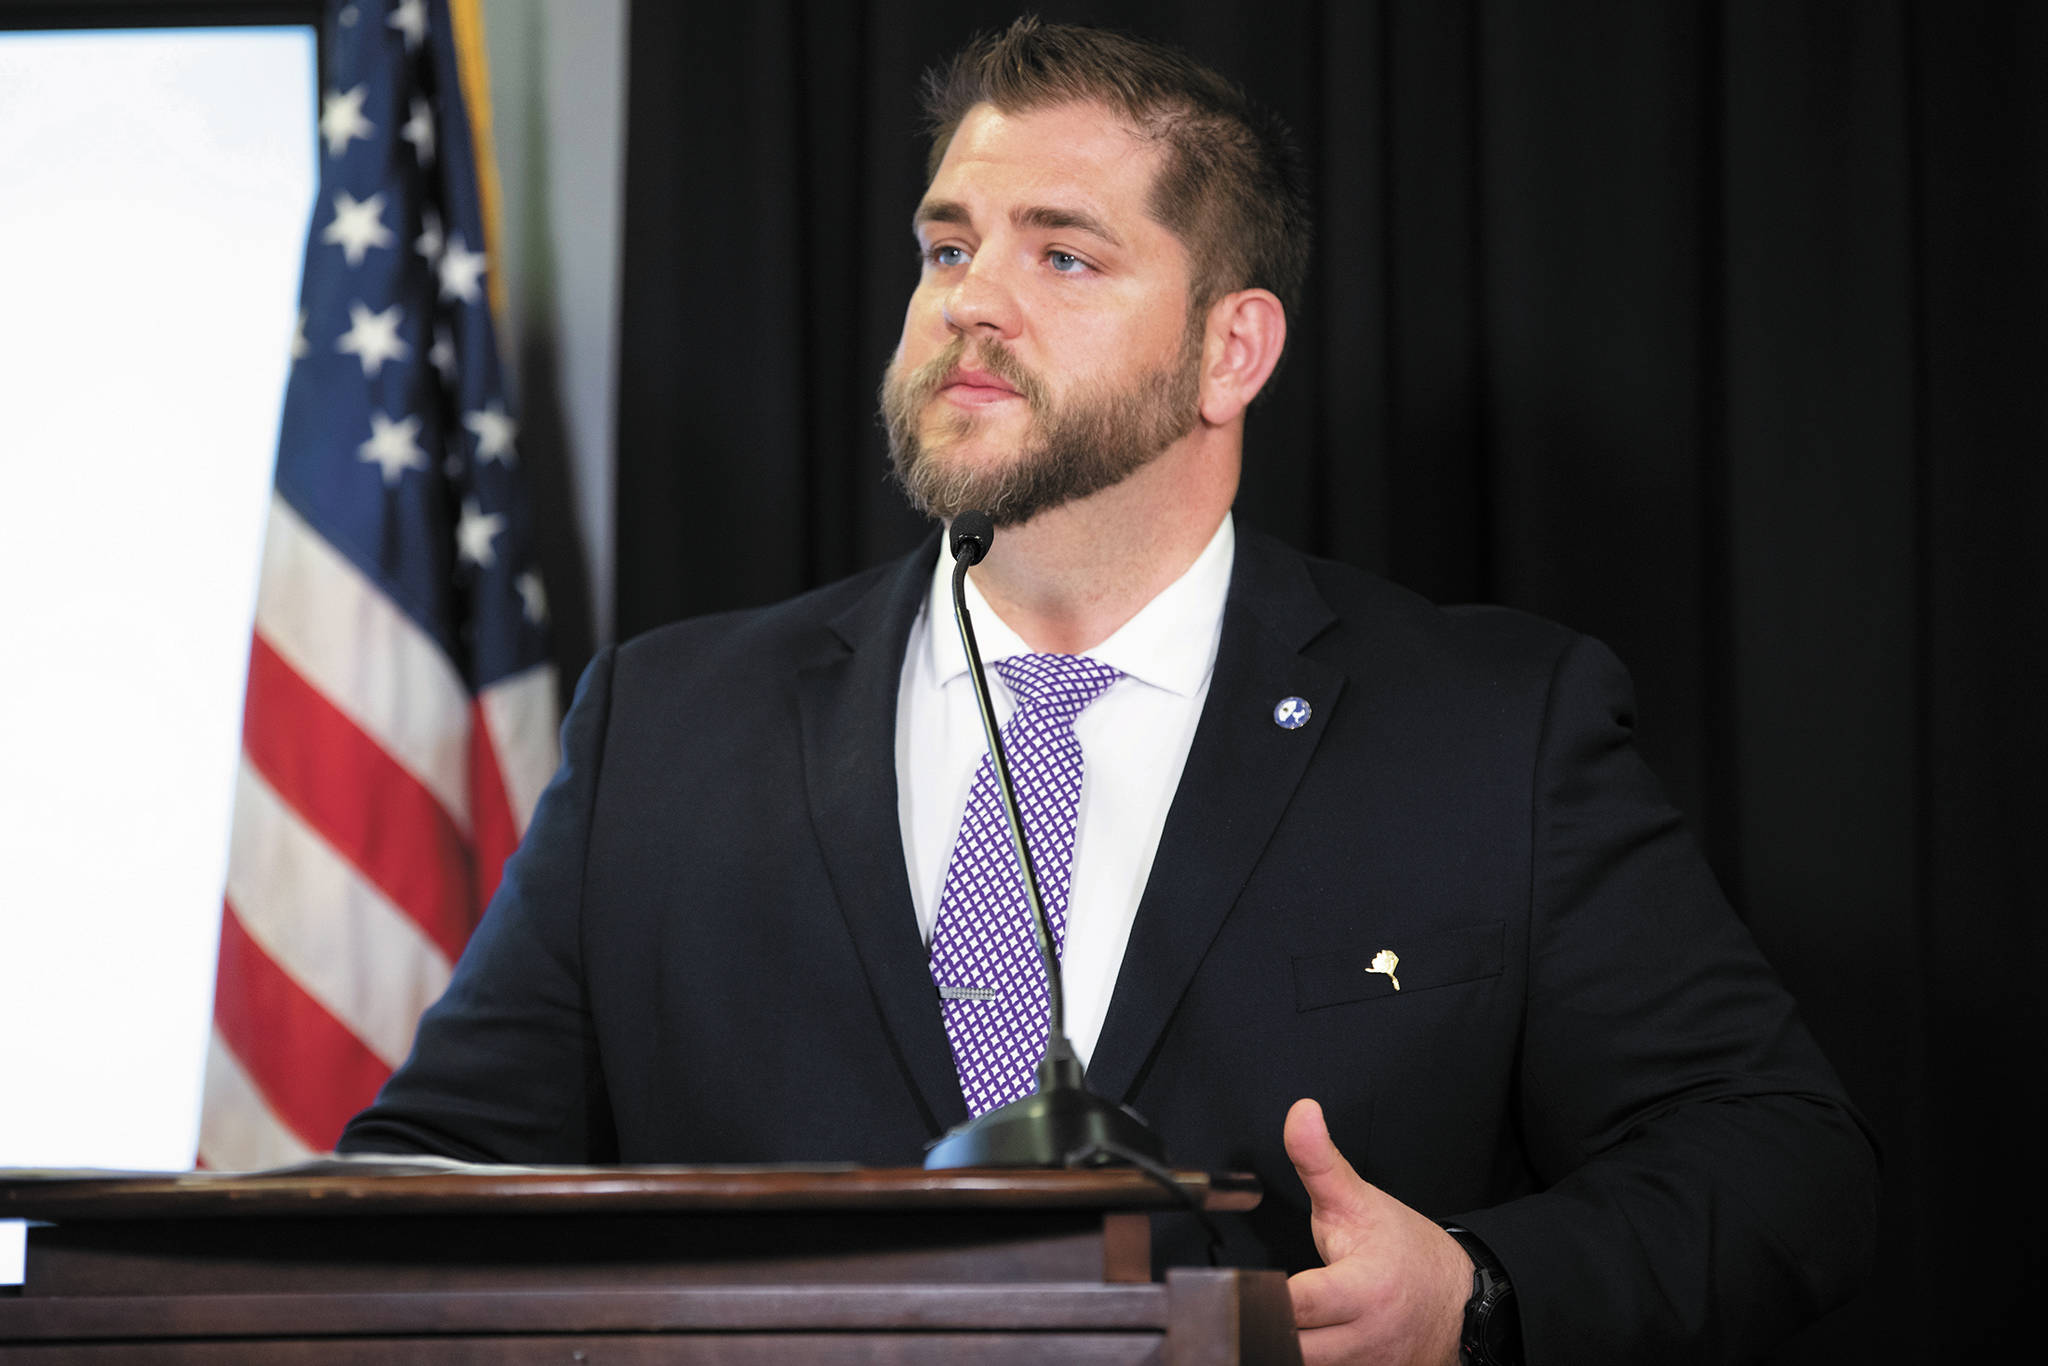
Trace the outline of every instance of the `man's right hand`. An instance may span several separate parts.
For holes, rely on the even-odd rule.
[[[1358,1176],[1331,1139],[1318,1102],[1297,1100],[1285,1120],[1284,1146],[1311,1198],[1311,1233],[1326,1265],[1291,1276],[1289,1285],[1305,1366],[1457,1366],[1459,1337],[1474,1272],[1470,1258],[1442,1227]]]

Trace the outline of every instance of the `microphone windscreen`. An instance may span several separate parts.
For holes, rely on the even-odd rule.
[[[950,548],[955,561],[965,558],[969,566],[978,563],[986,556],[992,544],[994,532],[992,520],[985,512],[971,510],[960,513],[953,519],[950,529]]]

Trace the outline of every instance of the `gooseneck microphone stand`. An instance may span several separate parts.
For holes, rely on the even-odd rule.
[[[1164,1144],[1135,1113],[1087,1090],[1083,1069],[1064,1030],[1064,1002],[1058,950],[1042,898],[964,595],[965,573],[988,554],[995,529],[985,513],[964,512],[953,520],[949,541],[955,561],[952,584],[954,614],[1013,847],[1019,865],[1036,939],[1046,968],[1050,1025],[1046,1051],[1037,1067],[1038,1091],[958,1125],[929,1149],[924,1165],[929,1169],[981,1166],[1010,1167],[1062,1167],[1127,1163],[1158,1172],[1165,1162]]]

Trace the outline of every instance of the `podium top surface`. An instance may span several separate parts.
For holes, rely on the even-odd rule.
[[[1249,1175],[1175,1170],[1179,1195],[1134,1168],[1102,1168],[1067,1170],[744,1166],[497,1167],[421,1159],[329,1159],[257,1173],[157,1173],[0,1171],[0,1218],[63,1222],[86,1220],[351,1217],[501,1214],[507,1215],[805,1211],[1162,1210],[1194,1204],[1211,1211],[1243,1211],[1258,1205],[1262,1192]]]

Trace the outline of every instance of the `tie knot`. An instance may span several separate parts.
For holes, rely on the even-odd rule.
[[[1035,654],[1004,658],[995,665],[1017,701],[1019,713],[1035,719],[1062,719],[1070,721],[1122,675],[1114,668],[1083,655]]]

